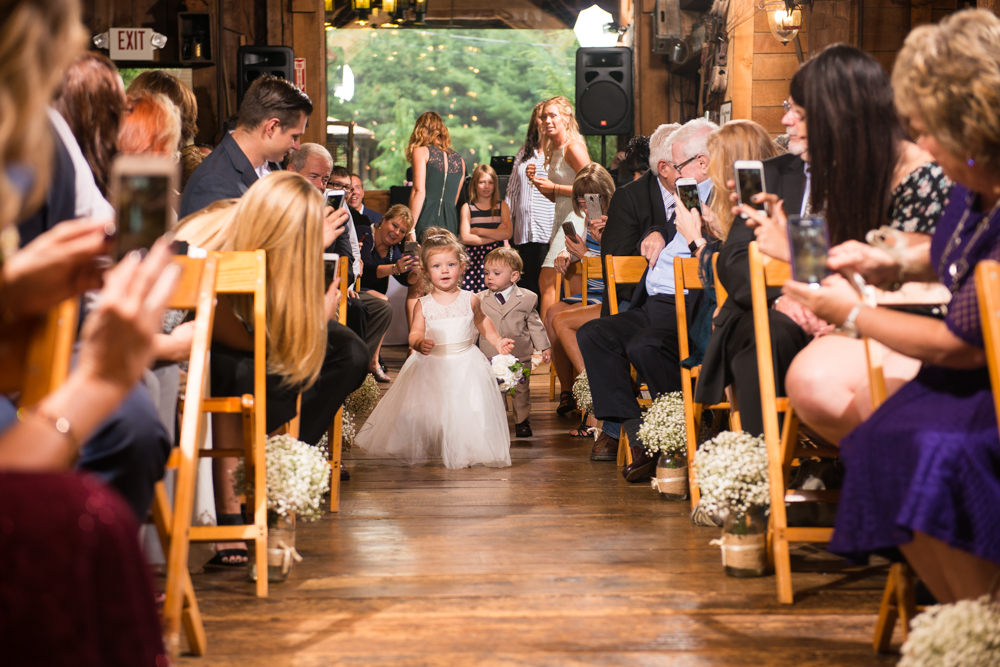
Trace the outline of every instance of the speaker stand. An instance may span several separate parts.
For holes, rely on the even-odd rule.
[[[601,166],[607,169],[606,152],[606,135],[601,134]]]

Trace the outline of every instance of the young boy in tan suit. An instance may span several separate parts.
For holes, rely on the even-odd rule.
[[[517,282],[523,269],[523,262],[516,250],[505,247],[499,247],[490,252],[484,260],[485,281],[489,289],[479,293],[483,311],[491,320],[500,336],[514,340],[514,347],[511,353],[529,370],[533,349],[542,350],[544,364],[550,361],[550,343],[537,311],[538,296],[532,292],[517,286]],[[515,417],[516,421],[515,436],[519,438],[532,436],[529,418],[530,412],[530,399],[529,382],[525,381],[516,387],[514,398]],[[480,335],[479,347],[489,359],[499,352]]]

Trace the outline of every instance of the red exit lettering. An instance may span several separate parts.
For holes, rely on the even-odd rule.
[[[144,47],[144,31],[140,30],[123,30],[118,33],[118,48],[121,50],[142,50]]]

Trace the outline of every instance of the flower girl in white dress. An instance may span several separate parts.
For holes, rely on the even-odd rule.
[[[460,288],[467,260],[463,246],[453,234],[443,228],[430,228],[425,233],[421,256],[425,276],[431,283],[430,293],[419,299],[413,313],[409,344],[416,352],[409,357],[388,392],[378,404],[354,441],[362,451],[373,457],[395,457],[409,466],[440,458],[447,468],[462,468],[476,465],[503,467],[511,465],[509,432],[504,401],[491,367],[476,343],[480,333],[504,355],[513,348],[513,341],[499,336],[490,319],[483,313],[478,296]]]

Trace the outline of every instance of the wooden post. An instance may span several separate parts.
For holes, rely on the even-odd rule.
[[[303,142],[314,142],[326,146],[327,93],[326,72],[326,51],[325,6],[323,0],[292,0],[291,5],[292,18],[291,45],[297,58],[306,58],[306,91],[313,103],[313,111],[302,139]]]

